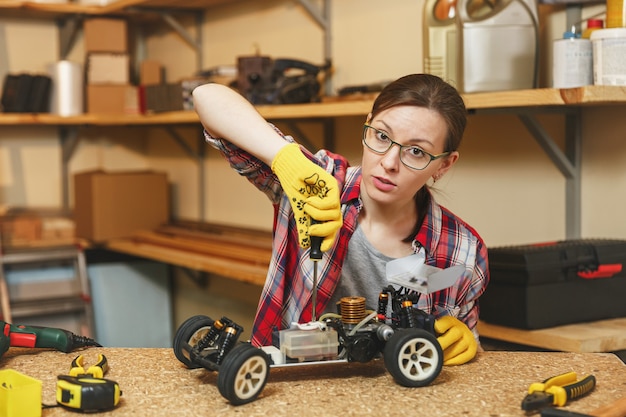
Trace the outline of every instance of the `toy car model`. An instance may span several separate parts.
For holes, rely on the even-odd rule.
[[[178,328],[172,345],[177,359],[190,368],[202,368],[218,372],[217,384],[220,394],[234,405],[246,404],[255,400],[266,384],[270,368],[274,367],[315,365],[320,363],[367,362],[382,355],[386,368],[398,384],[409,387],[420,387],[428,385],[439,375],[443,364],[443,353],[434,330],[435,317],[413,307],[420,295],[406,290],[396,291],[391,285],[381,290],[377,311],[367,311],[364,297],[344,297],[338,305],[338,314],[325,314],[317,320],[302,324],[292,324],[290,328],[274,332],[272,346],[255,347],[249,343],[237,341],[244,328],[225,317],[215,321],[206,316],[200,315],[189,318]]]

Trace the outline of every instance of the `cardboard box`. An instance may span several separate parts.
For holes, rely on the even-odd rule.
[[[183,110],[183,96],[182,85],[179,83],[167,83],[169,84],[151,85],[143,87],[145,108],[145,112],[156,112],[178,111]]]
[[[84,21],[83,29],[84,37],[84,48],[86,53],[95,52],[111,52],[124,53],[128,52],[127,25],[126,21],[121,19],[105,18],[91,18]]]
[[[160,62],[152,60],[143,60],[140,65],[140,85],[146,86],[149,85],[156,85],[161,84],[164,80],[164,69]]]
[[[119,84],[91,84],[87,86],[87,112],[97,114],[139,114],[139,100],[137,87],[131,85]]]
[[[42,221],[40,217],[33,215],[18,215],[20,216],[2,218],[1,223],[0,234],[2,237],[1,245],[4,246],[9,247],[27,244],[40,240],[42,237]]]
[[[108,83],[119,84],[130,84],[130,59],[128,54],[124,53],[112,53],[106,52],[98,53],[92,52],[87,55],[86,62],[86,74],[87,84],[104,84]]]
[[[77,237],[92,240],[97,242],[131,235],[137,230],[151,230],[169,221],[169,193],[166,173],[146,171],[116,172],[90,171],[76,174],[74,178],[74,208],[75,228]]]

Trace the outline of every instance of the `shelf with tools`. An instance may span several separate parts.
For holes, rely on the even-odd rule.
[[[511,114],[519,118],[566,178],[566,229],[568,238],[580,236],[581,162],[581,113],[583,108],[593,106],[626,105],[626,87],[610,86],[589,86],[564,90],[547,88],[527,90],[505,91],[465,94],[464,99],[470,114]],[[65,117],[48,114],[0,114],[0,126],[48,126],[58,128],[63,150],[63,187],[68,188],[67,164],[78,141],[77,130],[92,127],[159,127],[171,130],[178,126],[199,126],[198,116],[192,110],[138,115],[83,114],[77,116]],[[137,15],[142,11],[179,10],[204,11],[212,7],[244,0],[195,0],[187,1],[165,0],[118,0],[103,6],[82,5],[74,3],[59,4],[11,1],[0,3],[0,13],[13,12],[35,17],[52,18],[70,18],[74,16]],[[370,111],[375,95],[359,95],[348,97],[326,97],[319,103],[280,105],[265,105],[256,107],[261,115],[271,121],[298,122],[302,120],[329,121],[325,136],[331,136],[324,146],[332,148],[333,120],[344,117],[364,117]],[[558,114],[564,117],[566,145],[563,151],[542,127],[535,115],[544,113]],[[194,155],[199,167],[199,187],[200,202],[199,213],[203,213],[204,190],[202,166],[203,152]],[[65,205],[69,200],[65,189],[63,198]],[[300,0],[301,4],[306,5],[308,0]]]
[[[30,17],[48,17],[74,14],[93,15],[91,16],[103,15],[120,14],[125,13],[134,8],[163,9],[163,8],[172,9],[188,10],[193,9],[204,9],[230,2],[239,1],[237,0],[188,0],[184,1],[168,0],[121,0],[113,1],[105,5],[101,5],[74,3],[46,3],[30,1],[6,0],[0,3],[0,9],[3,14],[14,16],[18,15],[22,16],[27,15]]]
[[[496,111],[521,112],[528,109],[557,108],[598,105],[626,104],[626,86],[588,86],[569,89],[539,89],[477,93],[467,94],[463,96],[469,112]],[[196,113],[192,111],[178,111],[143,115],[105,114],[85,114],[67,117],[47,114],[0,113],[0,125],[11,126],[151,126],[200,123]],[[319,103],[256,106],[259,113],[267,119],[274,120],[333,118],[365,115],[370,111],[374,98],[373,94],[361,97],[332,98]]]
[[[567,238],[580,237],[581,207],[581,110],[587,106],[626,105],[626,86],[589,86],[569,89],[538,89],[490,92],[467,94],[463,96],[470,114],[512,114],[517,116],[542,147],[566,179],[566,228]],[[47,114],[0,114],[0,125],[9,126],[54,126],[70,131],[77,127],[102,126],[114,127],[119,126],[169,126],[198,124],[199,120],[194,111],[180,111],[140,115],[124,115],[84,114],[76,116],[64,117]],[[273,121],[322,120],[331,120],[342,117],[364,116],[370,111],[375,95],[329,98],[320,103],[256,106],[262,117]],[[561,149],[543,128],[535,116],[542,113],[553,113],[562,114],[565,119],[566,142],[565,151]],[[74,146],[74,141],[69,139],[67,148]],[[71,156],[71,152],[66,152],[67,160]],[[332,140],[326,144],[332,144]]]

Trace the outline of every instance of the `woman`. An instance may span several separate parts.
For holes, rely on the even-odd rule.
[[[466,110],[462,99],[456,90],[435,75],[415,74],[403,77],[389,84],[377,98],[363,128],[363,153],[361,166],[350,167],[346,158],[322,149],[314,155],[266,122],[244,98],[223,85],[208,84],[199,87],[193,92],[195,107],[204,127],[207,140],[224,154],[233,168],[266,194],[275,206],[275,218],[273,256],[252,331],[252,344],[271,345],[271,330],[286,328],[292,322],[307,322],[312,316],[313,263],[309,258],[310,235],[323,238],[316,301],[316,314],[335,310],[334,303],[344,296],[364,296],[375,301],[382,288],[388,285],[384,270],[389,261],[420,253],[426,264],[442,269],[457,265],[465,265],[465,271],[453,286],[419,298],[417,307],[437,317],[436,328],[444,353],[444,364],[461,364],[473,358],[478,346],[478,299],[488,283],[487,250],[481,238],[471,227],[434,201],[427,184],[442,177],[458,161],[458,150],[466,123]]]

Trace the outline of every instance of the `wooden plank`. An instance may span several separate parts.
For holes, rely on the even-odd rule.
[[[108,249],[154,260],[199,271],[211,273],[256,285],[262,286],[265,281],[265,277],[267,273],[267,265],[254,265],[237,262],[232,260],[204,254],[193,253],[183,250],[171,248],[166,248],[152,244],[133,241],[129,239],[114,239],[105,244]]]
[[[194,9],[201,10],[228,3],[233,3],[241,0],[188,0],[184,1],[176,0],[118,0],[102,6],[76,3],[46,3],[30,1],[8,0],[2,0],[0,3],[0,10],[4,9],[5,13],[7,12],[11,15],[25,14],[34,17],[46,17],[75,14],[98,15],[121,14],[126,13],[127,9],[134,8],[183,9]]]
[[[554,89],[542,89],[475,93],[463,95],[467,109],[487,109],[574,105],[598,105],[626,103],[626,86],[588,86],[579,88],[562,90]],[[175,111],[145,115],[122,115],[88,114],[66,117],[49,114],[0,114],[0,125],[117,126],[153,126],[183,124],[199,124],[199,118],[194,111]],[[330,118],[367,115],[373,103],[373,97],[367,96],[367,98],[353,100],[284,105],[261,105],[256,108],[263,117],[270,120]]]
[[[610,86],[599,85],[593,86],[559,90],[565,104],[581,104],[585,105],[598,104],[625,103],[626,91],[626,86]]]
[[[565,104],[558,89],[530,89],[528,90],[518,90],[474,93],[462,95],[468,109],[514,108],[520,107],[543,106],[556,106]]]
[[[626,317],[586,323],[580,323],[543,329],[531,330],[519,329],[496,325],[480,321],[478,325],[479,334],[483,337],[524,345],[559,351],[578,352],[612,352],[626,349]]]
[[[213,241],[209,238],[203,239],[187,239],[175,236],[169,236],[150,231],[140,231],[133,235],[130,239],[130,241],[186,251],[186,253],[205,254],[210,256],[214,256],[239,262],[249,263],[255,265],[265,265],[266,269],[271,257],[271,249],[262,249],[250,246],[246,246],[236,242]]]
[[[156,232],[166,234],[193,239],[207,239],[215,241],[239,243],[244,245],[270,249],[272,248],[272,232],[270,231],[217,224],[213,223],[204,223],[188,221],[178,221],[170,225],[165,225],[156,229]]]

